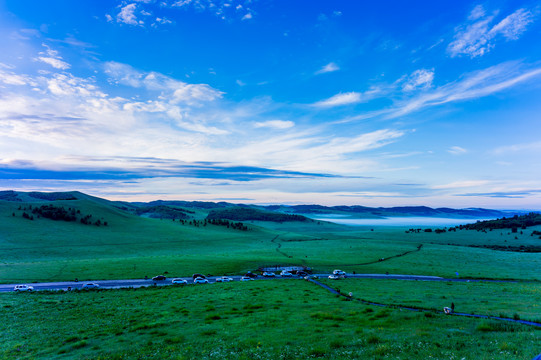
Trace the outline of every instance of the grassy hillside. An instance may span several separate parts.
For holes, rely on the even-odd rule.
[[[270,265],[305,265],[322,272],[340,268],[361,273],[383,273],[420,274],[454,277],[457,271],[461,277],[482,278],[540,279],[541,256],[537,253],[523,253],[520,248],[540,245],[538,236],[532,236],[532,232],[541,230],[538,226],[515,234],[510,231],[488,231],[458,230],[444,233],[410,232],[407,228],[393,227],[350,227],[319,221],[291,222],[247,221],[247,232],[203,221],[210,210],[202,206],[189,208],[186,203],[157,203],[150,207],[125,205],[73,192],[69,196],[54,194],[55,201],[32,197],[36,201],[0,201],[0,281],[5,283],[81,279],[139,278],[164,273],[171,275],[190,275],[196,272],[208,274],[236,274]],[[186,214],[192,218],[187,220],[150,218],[136,215],[137,209],[162,210],[169,209],[183,209],[173,214]],[[34,209],[44,207],[64,208],[70,214],[75,213],[76,221],[52,220],[30,210],[30,205]],[[85,225],[80,220],[89,216],[91,220]],[[33,220],[23,217],[25,211],[33,216]],[[20,198],[29,198],[31,193],[19,194]]]
[[[491,321],[367,306],[355,301],[346,301],[309,282],[298,280],[285,280],[178,287],[60,293],[2,294],[0,333],[0,357],[23,359],[45,358],[80,359],[136,359],[149,358],[172,359],[383,359],[490,359],[494,360],[531,359],[539,352],[541,332],[531,327]],[[380,292],[381,284],[358,282],[371,293]],[[416,293],[402,292],[405,301],[425,300]],[[441,300],[446,304],[451,298]]]

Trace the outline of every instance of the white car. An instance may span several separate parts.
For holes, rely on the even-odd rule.
[[[291,277],[294,275],[289,272],[285,270],[283,270],[280,275],[283,277]]]
[[[194,279],[194,284],[207,284],[210,282],[206,279],[202,278],[198,277],[199,278]]]
[[[179,278],[176,278],[172,280],[172,284],[188,284],[187,280]]]
[[[95,283],[87,283],[83,284],[82,288],[84,289],[88,289],[99,288],[99,284]]]
[[[333,275],[346,275],[346,272],[341,270],[337,270],[339,269],[333,271]]]
[[[241,277],[240,281],[253,281],[254,279],[250,277],[246,276],[242,276],[244,277]]]
[[[228,282],[233,281],[233,279],[229,277],[224,276],[222,277],[218,278],[217,277],[216,282]]]
[[[263,272],[262,275],[264,277],[274,277],[277,275],[273,272]]]
[[[14,287],[14,291],[26,291],[30,292],[34,290],[35,289],[31,286],[25,285],[17,285]]]
[[[329,275],[328,278],[332,280],[337,280],[341,278],[339,275],[331,274],[333,275]]]

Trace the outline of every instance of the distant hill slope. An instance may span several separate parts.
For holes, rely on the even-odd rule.
[[[259,221],[284,222],[299,221],[303,222],[311,220],[301,215],[295,215],[261,210],[250,208],[239,207],[237,208],[232,208],[216,210],[211,210],[206,219],[213,220],[224,219],[236,221],[246,221],[250,220]]]
[[[378,207],[378,208],[359,206],[333,206],[329,207],[320,205],[298,205],[296,206],[273,206],[265,207],[269,210],[300,214],[344,214],[359,217],[385,217],[408,216],[439,217],[455,217],[478,218],[491,218],[509,215],[509,213],[496,210],[477,208],[462,209],[440,208],[433,208],[422,206],[388,207],[390,208]]]
[[[176,219],[186,219],[191,217],[202,219],[212,213],[211,217],[221,216],[225,219],[240,221],[251,220],[276,221],[306,221],[301,219],[313,215],[329,215],[336,214],[359,218],[375,218],[412,216],[462,218],[498,218],[524,214],[524,212],[516,211],[502,211],[480,208],[454,209],[445,207],[439,208],[432,208],[424,206],[380,207],[369,207],[357,205],[351,206],[295,205],[297,206],[279,205],[264,206],[258,205],[235,204],[223,202],[183,201],[159,200],[148,202],[135,202],[111,201],[101,198],[88,195],[77,191],[65,192],[21,192],[9,190],[0,192],[0,201],[25,202],[42,202],[80,200],[87,200],[110,206],[142,216],[148,217]],[[298,218],[287,218],[292,215],[301,217]],[[271,218],[275,220],[262,220]],[[187,215],[196,213],[194,216]]]

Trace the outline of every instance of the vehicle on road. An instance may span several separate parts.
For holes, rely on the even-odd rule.
[[[264,277],[274,277],[277,275],[273,272],[263,272],[262,275]]]
[[[248,272],[244,275],[245,277],[256,278],[258,277],[258,275],[250,271]]]
[[[335,269],[337,270],[334,270],[332,274],[335,275],[346,275],[346,272],[341,270]]]
[[[207,284],[209,283],[208,279],[199,277],[195,279],[194,280],[194,284]]]
[[[206,276],[202,274],[196,273],[192,275],[192,279],[194,280],[198,278],[206,279]]]
[[[332,274],[327,277],[332,280],[337,280],[342,278],[341,276],[333,274]]]
[[[246,276],[244,276],[239,280],[242,281],[253,281],[254,279],[250,277]]]
[[[25,285],[17,285],[14,287],[14,291],[20,292],[24,292],[29,291],[27,292],[31,292],[35,289],[31,286]]]
[[[166,280],[166,276],[162,275],[157,275],[159,276],[155,276],[151,279],[154,281],[159,281]]]
[[[99,284],[95,283],[87,283],[83,284],[82,288],[85,289],[90,289],[99,288]]]
[[[294,275],[289,272],[290,271],[283,270],[282,270],[280,274],[283,277],[291,277]]]
[[[304,277],[306,280],[313,279],[318,279],[318,276],[316,275],[308,275]]]
[[[233,281],[233,278],[228,277],[224,276],[223,277],[217,278],[216,277],[216,282],[228,282]]]
[[[172,280],[172,284],[188,284],[187,280],[179,278],[176,278]]]
[[[297,276],[302,277],[307,276],[308,274],[307,272],[303,271],[297,271],[296,274]]]

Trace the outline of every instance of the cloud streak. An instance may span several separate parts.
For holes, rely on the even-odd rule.
[[[503,37],[506,41],[517,40],[527,29],[528,25],[534,21],[534,12],[523,8],[517,10],[494,25],[492,25],[497,15],[495,14],[487,16],[483,7],[479,4],[471,12],[469,18],[469,22],[464,25],[457,28],[453,41],[448,45],[447,50],[452,57],[466,55],[472,58],[485,55],[494,47],[499,38]]]

